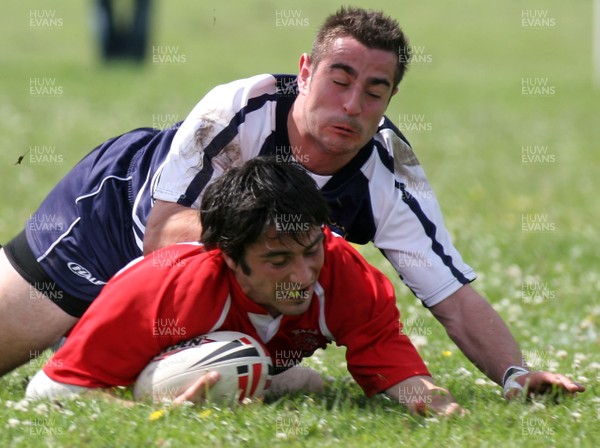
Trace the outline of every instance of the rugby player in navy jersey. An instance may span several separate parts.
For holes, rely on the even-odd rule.
[[[530,392],[542,393],[558,389],[568,393],[581,392],[584,388],[563,375],[546,372],[530,372],[510,331],[489,303],[470,284],[476,276],[450,241],[437,200],[409,143],[383,114],[407,68],[408,45],[396,21],[378,12],[344,7],[326,19],[315,40],[311,54],[301,55],[299,75],[261,75],[216,87],[200,101],[183,123],[165,131],[139,129],[108,141],[88,155],[55,188],[26,225],[26,230],[9,243],[0,255],[0,374],[26,362],[32,354],[49,346],[75,323],[110,277],[132,259],[175,242],[198,240],[201,230],[197,214],[204,187],[226,170],[258,155],[273,155],[282,162],[295,160],[302,164],[317,183],[330,208],[331,227],[350,241],[362,244],[372,241],[395,268],[403,281],[436,317],[459,348],[487,376],[504,387],[505,395],[515,395],[526,383]],[[49,214],[56,217],[50,229],[38,225]],[[42,298],[30,300],[33,291]]]

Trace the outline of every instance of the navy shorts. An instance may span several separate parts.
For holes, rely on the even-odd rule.
[[[145,128],[132,131],[103,143],[80,161],[54,188],[27,222],[24,232],[6,245],[5,252],[11,263],[23,277],[37,289],[43,292],[68,314],[80,317],[110,278],[132,260],[142,255],[144,229],[152,206],[151,189],[157,178],[161,164],[167,156],[171,142],[179,125],[172,128],[162,131]],[[48,294],[48,289],[52,289],[55,294]]]

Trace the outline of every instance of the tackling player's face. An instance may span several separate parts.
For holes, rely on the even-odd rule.
[[[301,60],[299,83],[299,90],[303,103],[303,131],[313,139],[321,150],[333,154],[351,154],[357,152],[374,136],[391,97],[396,91],[393,86],[395,72],[398,62],[398,56],[391,52],[378,49],[370,49],[351,37],[339,37],[331,43],[325,55],[315,68],[305,54]]]
[[[321,228],[313,226],[300,244],[287,235],[279,239],[273,227],[256,242],[246,248],[244,259],[247,266],[250,270],[250,274],[246,275],[240,265],[236,265],[229,257],[223,255],[228,265],[233,271],[236,278],[245,294],[255,302],[261,305],[274,317],[280,314],[287,315],[299,315],[306,311],[310,306],[314,292],[314,288],[324,261],[323,239],[324,235]]]

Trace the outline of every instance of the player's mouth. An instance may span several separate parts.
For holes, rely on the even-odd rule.
[[[337,124],[331,126],[334,131],[335,132],[342,135],[347,136],[354,136],[358,134],[358,130],[351,126],[342,124]]]

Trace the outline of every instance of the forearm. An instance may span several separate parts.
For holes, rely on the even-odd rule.
[[[469,285],[465,285],[458,291],[441,303],[431,308],[432,313],[444,326],[449,336],[469,359],[484,373],[491,379],[502,386],[502,377],[507,368],[514,365],[521,366],[523,361],[521,352],[517,343],[503,320],[488,302]]]

